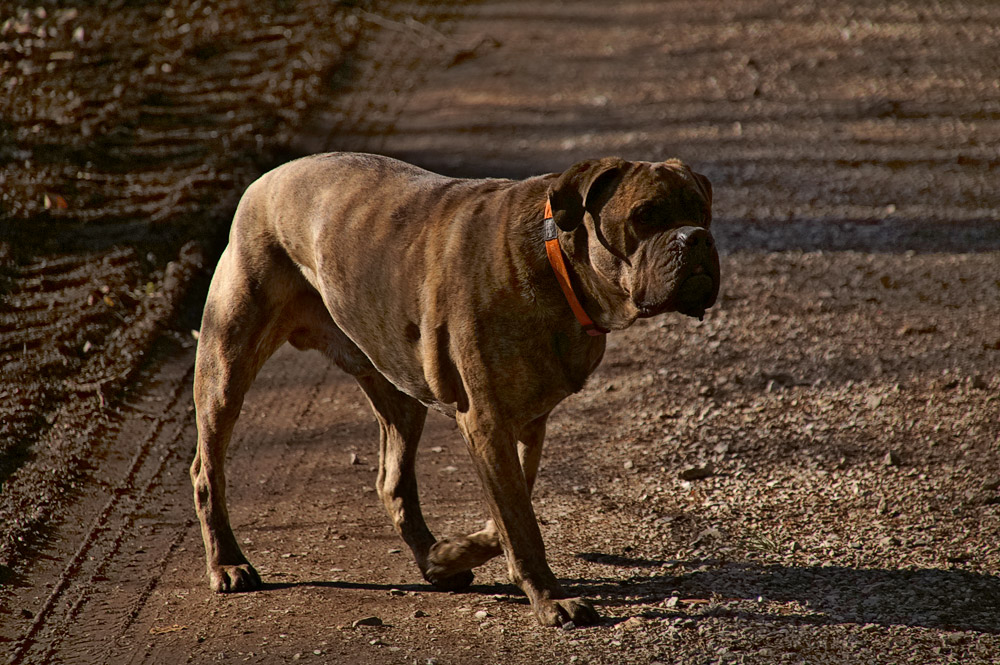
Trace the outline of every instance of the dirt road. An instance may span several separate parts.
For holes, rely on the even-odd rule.
[[[960,2],[928,10],[923,3],[619,2],[479,2],[432,12],[422,5],[357,10],[363,36],[286,146],[290,153],[342,148],[384,152],[451,174],[520,176],[564,168],[578,158],[607,154],[649,159],[679,156],[712,178],[717,235],[723,251],[724,293],[703,322],[668,315],[610,336],[605,363],[585,389],[554,413],[535,499],[552,567],[568,589],[593,599],[606,620],[601,626],[570,631],[540,629],[498,560],[483,567],[469,593],[437,593],[424,584],[374,494],[377,429],[357,387],[318,356],[284,348],[266,365],[249,396],[230,453],[228,498],[237,535],[266,582],[261,592],[220,597],[208,591],[187,472],[195,441],[190,390],[197,313],[183,311],[159,340],[132,390],[101,408],[101,436],[88,441],[89,469],[65,490],[61,518],[36,534],[31,558],[10,571],[0,593],[0,645],[13,663],[179,662],[592,663],[994,663],[1000,656],[1000,197],[995,185],[1000,161],[1000,9],[988,3]],[[418,467],[426,518],[436,534],[476,529],[484,517],[476,480],[452,421],[430,418]],[[382,625],[353,625],[370,616]]]

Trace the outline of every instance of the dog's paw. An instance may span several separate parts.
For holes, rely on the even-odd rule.
[[[589,602],[581,598],[568,598],[566,599],[547,599],[536,602],[534,609],[536,617],[541,625],[546,626],[558,627],[570,622],[578,626],[597,624],[600,620],[600,616]]]
[[[262,585],[261,577],[250,563],[238,565],[221,565],[210,568],[209,573],[211,587],[213,591],[220,593],[241,592],[259,589]]]
[[[453,574],[448,574],[442,569],[438,569],[434,566],[430,566],[423,574],[424,578],[437,589],[444,591],[460,591],[469,587],[474,579],[474,573],[470,570],[466,570]]]
[[[438,567],[445,575],[456,574],[461,571],[470,570],[485,563],[503,552],[495,535],[479,533],[466,536],[454,536],[438,540],[431,548],[428,554],[428,568]]]

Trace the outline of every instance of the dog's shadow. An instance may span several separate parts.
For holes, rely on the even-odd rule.
[[[952,630],[972,630],[1000,635],[1000,577],[954,569],[931,568],[908,570],[852,568],[837,566],[789,566],[748,562],[689,561],[678,562],[631,558],[593,553],[576,555],[588,561],[650,570],[650,574],[592,579],[563,580],[568,592],[585,597],[601,597],[605,604],[650,607],[665,607],[661,602],[675,594],[681,599],[692,598],[709,600],[693,606],[699,615],[736,616],[752,620],[825,625],[847,623],[908,626]],[[758,601],[795,602],[801,611],[781,615],[750,609],[753,605],[725,601]],[[664,566],[679,565],[696,571],[677,575],[663,572]],[[677,612],[654,609],[651,614],[671,615]]]
[[[567,593],[595,600],[597,606],[635,608],[635,613],[653,617],[736,617],[742,620],[796,624],[829,625],[849,623],[904,626],[948,630],[969,630],[1000,635],[1000,577],[953,569],[924,569],[906,570],[850,568],[838,566],[784,566],[750,562],[672,561],[633,558],[596,553],[584,553],[576,556],[590,562],[650,571],[646,574],[561,580]],[[266,582],[262,590],[271,591],[307,586],[323,588],[427,593],[433,588],[425,584],[394,585],[340,581]],[[506,584],[473,584],[467,592],[507,596],[503,602],[528,604],[517,588]],[[767,611],[767,602],[756,609],[758,600],[797,604],[793,611]],[[666,565],[698,569],[693,572],[675,575],[664,571]],[[670,608],[662,601],[676,594],[681,602]],[[697,604],[682,602],[689,599],[700,599]]]

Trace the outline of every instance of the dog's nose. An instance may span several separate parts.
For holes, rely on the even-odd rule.
[[[707,229],[701,227],[689,226],[685,226],[676,230],[675,235],[676,242],[690,249],[694,249],[702,246],[707,249],[711,248],[713,244],[713,238]]]

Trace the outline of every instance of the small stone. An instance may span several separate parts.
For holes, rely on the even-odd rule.
[[[720,530],[714,527],[710,527],[701,531],[690,545],[693,547],[698,547],[706,544],[710,541],[719,541],[724,540],[725,536]]]
[[[1000,490],[1000,478],[991,478],[984,482],[982,488],[986,491],[990,492]]]
[[[561,625],[561,628],[566,631],[570,631],[575,629],[576,627],[575,623],[572,621],[567,621]]]
[[[638,617],[631,617],[622,624],[622,628],[626,630],[634,630],[643,626],[644,622],[642,618]]]
[[[488,612],[484,610],[480,610],[474,613],[474,618],[480,621],[484,620],[489,617]]]
[[[902,461],[900,455],[895,451],[889,450],[883,459],[883,463],[887,466],[898,467],[901,465]]]
[[[352,623],[352,628],[357,628],[360,626],[380,626],[384,625],[382,620],[378,617],[374,616],[367,617],[356,620]]]
[[[419,610],[415,610],[412,616],[415,618],[422,618],[427,617],[430,615],[428,613],[422,610],[418,609]]]
[[[349,463],[352,465],[357,465],[361,463],[359,458],[357,454],[352,452],[349,457]]]
[[[632,460],[626,460],[623,464],[624,469],[629,470],[631,470],[634,466],[634,464]]]
[[[676,608],[680,601],[679,596],[672,596],[663,603],[666,608]]]
[[[34,614],[30,610],[22,608],[19,613],[20,617],[24,619],[28,619],[29,620],[34,618]]]
[[[399,589],[394,588],[389,590],[389,595],[392,596],[405,596],[406,592],[400,589]]]
[[[704,464],[706,465],[688,467],[680,472],[679,477],[683,480],[690,481],[702,479],[710,477],[714,475],[714,467],[710,464]]]

